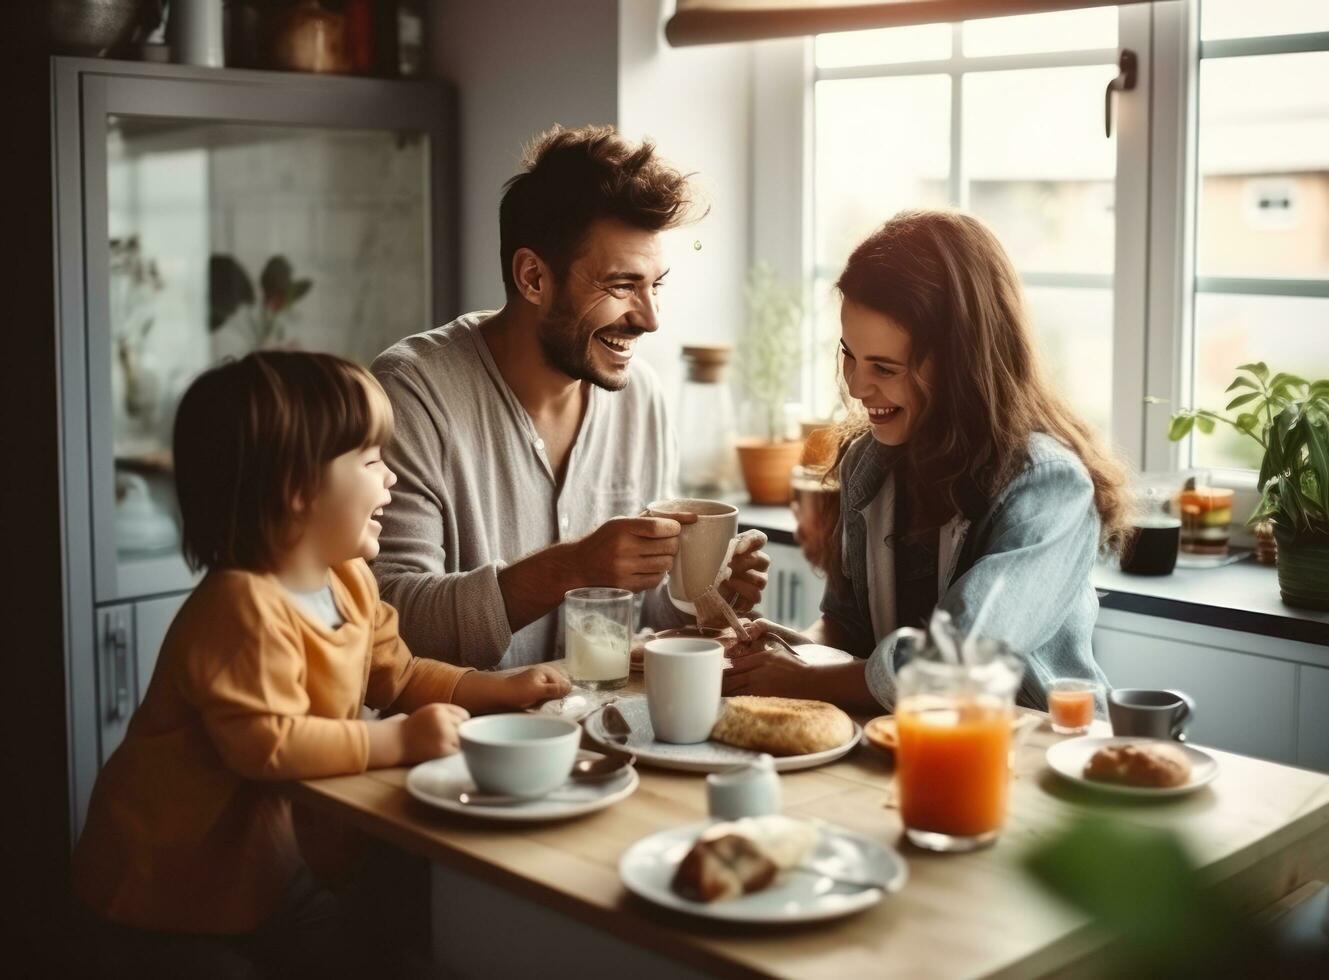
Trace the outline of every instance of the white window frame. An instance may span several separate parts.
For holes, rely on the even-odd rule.
[[[1136,90],[1116,95],[1117,160],[1113,335],[1112,441],[1138,469],[1174,472],[1191,464],[1192,443],[1167,440],[1168,417],[1190,403],[1193,387],[1193,313],[1195,291],[1329,297],[1329,283],[1319,280],[1194,277],[1197,174],[1197,94],[1200,58],[1329,50],[1329,32],[1200,42],[1196,0],[1162,0],[1119,6],[1118,48],[1135,50],[1140,60]],[[966,58],[957,43],[949,60],[817,70],[810,38],[764,42],[754,46],[754,116],[752,164],[753,256],[810,288],[814,279],[813,84],[816,79],[935,73],[952,74],[952,160],[960,137],[959,74],[976,69],[1042,67],[1116,61],[1117,52],[1092,51]],[[1254,505],[1255,472],[1247,470],[1215,471],[1214,482],[1239,490],[1238,509]],[[1028,285],[1086,285],[1091,277],[1038,274],[1024,277]],[[801,385],[805,398],[828,382],[815,378],[809,362]],[[959,164],[952,166],[952,199],[964,205]],[[809,339],[816,324],[807,323]]]
[[[1200,62],[1205,59],[1329,51],[1329,32],[1200,41],[1199,36],[1199,7],[1193,0],[1153,3],[1155,50],[1160,72],[1155,85],[1153,213],[1155,226],[1151,238],[1151,253],[1157,260],[1151,267],[1150,337],[1157,339],[1151,344],[1147,370],[1151,377],[1167,378],[1171,387],[1170,405],[1154,406],[1157,417],[1149,429],[1145,460],[1154,469],[1181,469],[1192,464],[1196,434],[1178,444],[1166,441],[1166,415],[1177,405],[1190,405],[1194,389],[1194,294],[1209,293],[1329,298],[1329,281],[1313,279],[1197,276],[1195,266],[1196,209],[1199,184],[1197,142]],[[1214,483],[1237,489],[1253,507],[1257,474],[1251,469],[1222,469],[1214,472]]]

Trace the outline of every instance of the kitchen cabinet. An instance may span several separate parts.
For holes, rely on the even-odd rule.
[[[1297,750],[1296,765],[1329,773],[1329,668],[1301,665],[1299,669]]]
[[[824,577],[811,566],[798,547],[793,545],[770,542],[763,548],[772,559],[768,584],[763,598],[762,611],[766,617],[782,624],[801,630],[816,621],[820,615],[820,606],[824,585]]]
[[[1329,772],[1329,667],[1324,646],[1107,609],[1102,609],[1094,633],[1094,654],[1113,687],[1176,688],[1190,694],[1198,704],[1196,719],[1187,730],[1195,743],[1275,761]]]
[[[128,717],[146,689],[165,629],[199,576],[182,558],[171,449],[175,405],[194,377],[222,359],[270,347],[328,351],[365,364],[393,342],[455,317],[454,95],[445,84],[65,58],[52,59],[56,262],[62,443],[61,492],[65,510],[66,637],[71,821],[77,835],[98,767],[121,740]]]

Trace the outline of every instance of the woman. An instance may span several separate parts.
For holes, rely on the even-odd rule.
[[[902,626],[924,627],[939,604],[964,631],[998,576],[1004,579],[1001,596],[986,621],[983,634],[1003,640],[1027,659],[1019,703],[1046,709],[1047,682],[1062,676],[1103,679],[1090,650],[1098,603],[1089,575],[1100,547],[1117,545],[1127,522],[1123,472],[1092,431],[1055,393],[1039,367],[1017,276],[993,232],[971,215],[915,210],[895,216],[855,249],[836,285],[843,299],[841,353],[845,391],[863,410],[852,412],[838,457],[842,509],[820,619],[802,635],[762,620],[755,627],[780,633],[792,643],[822,643],[848,650],[858,659],[845,665],[812,667],[780,650],[739,648],[726,679],[726,693],[818,698],[863,711],[893,706],[897,654],[893,631]]]

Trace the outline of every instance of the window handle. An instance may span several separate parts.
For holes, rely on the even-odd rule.
[[[1108,83],[1105,92],[1105,136],[1110,138],[1112,134],[1113,110],[1112,95],[1114,91],[1121,92],[1135,90],[1138,80],[1138,59],[1136,53],[1129,49],[1122,49],[1118,60],[1119,74]]]

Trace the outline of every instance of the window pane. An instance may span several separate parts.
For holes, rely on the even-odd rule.
[[[971,209],[991,224],[1022,271],[1041,271],[1111,273],[1113,268],[1115,140],[1103,138],[1101,114],[1104,86],[1117,72],[1113,65],[978,73],[964,77],[964,154]]]
[[[1116,7],[1095,7],[1076,10],[969,21],[963,25],[963,49],[966,56],[998,55],[1117,47],[1118,16]]]
[[[1106,435],[1110,427],[1112,384],[1112,326],[1113,300],[1111,289],[1031,287],[1025,290],[1026,302],[1045,368],[1060,392],[1083,418]]]
[[[1329,30],[1329,5],[1321,0],[1235,0],[1202,0],[1200,7],[1200,34],[1202,40],[1278,35]]]
[[[837,355],[841,331],[840,318],[841,299],[834,287],[834,278],[841,271],[837,267],[831,276],[819,276],[814,279],[811,297],[812,309],[812,382],[810,417],[829,418],[838,410],[842,403],[839,385],[839,365]]]
[[[1197,218],[1197,272],[1203,276],[1266,276],[1296,278],[1329,278],[1329,52],[1205,60],[1201,64],[1199,144],[1200,193]]]
[[[950,58],[953,32],[950,24],[930,24],[917,26],[854,31],[820,35],[815,38],[815,57],[817,67],[824,68],[909,62]]]
[[[1223,391],[1231,383],[1238,365],[1263,360],[1273,372],[1290,371],[1310,380],[1329,378],[1329,299],[1201,293],[1195,299],[1194,405],[1220,411],[1233,396]],[[1213,434],[1194,437],[1193,458],[1196,466],[1258,469],[1262,452],[1257,443],[1220,424]]]
[[[901,208],[937,206],[947,204],[947,179],[950,163],[949,119],[950,81],[946,75],[929,75],[892,78],[821,81],[815,85],[815,188],[816,262],[837,274],[852,248],[876,226]]]

